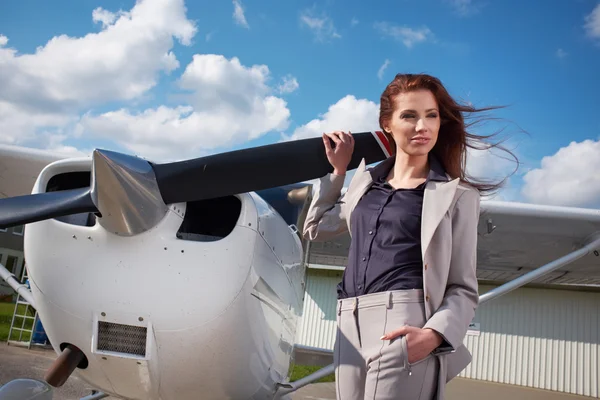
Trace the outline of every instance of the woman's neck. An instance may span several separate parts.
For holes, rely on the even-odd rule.
[[[410,188],[415,187],[422,183],[427,177],[429,170],[428,155],[411,156],[398,149],[396,153],[394,166],[388,176],[388,181],[393,187],[400,188]]]

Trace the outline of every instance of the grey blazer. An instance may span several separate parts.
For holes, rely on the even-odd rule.
[[[480,194],[475,188],[459,180],[449,178],[448,182],[430,181],[425,188],[423,204],[421,232],[424,285],[424,298],[427,322],[423,328],[431,328],[440,333],[451,347],[438,349],[434,353],[440,358],[440,365],[445,371],[448,381],[460,373],[471,361],[471,355],[464,345],[463,341],[478,304],[478,285],[476,275],[477,230],[480,208]],[[345,177],[331,174],[322,177],[313,197],[304,225],[303,236],[310,241],[325,241],[350,230],[351,215],[357,203],[373,182],[363,159],[358,167],[346,193],[341,194]]]

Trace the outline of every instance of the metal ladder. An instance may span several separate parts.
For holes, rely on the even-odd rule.
[[[31,348],[33,338],[35,333],[43,333],[35,331],[39,319],[37,311],[31,304],[24,299],[21,295],[17,294],[17,298],[9,331],[7,343],[9,345],[11,344]],[[21,283],[27,282],[28,287],[28,277],[26,265],[24,265],[21,279]],[[32,321],[31,329],[26,327],[26,321]],[[19,339],[13,338],[13,332],[18,338]],[[34,315],[32,317],[30,311],[31,309]],[[26,336],[26,340],[22,339],[25,334]],[[18,326],[20,320],[20,328]]]

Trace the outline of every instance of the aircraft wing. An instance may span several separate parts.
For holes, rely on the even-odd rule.
[[[477,274],[480,281],[499,284],[510,281],[569,254],[600,236],[600,210],[564,207],[546,206],[508,202],[482,201],[479,225],[478,256]],[[536,279],[532,283],[545,284],[600,285],[600,256],[593,252]],[[327,242],[312,242],[310,246],[309,263],[316,268],[346,265],[350,239],[348,235],[342,235],[334,240]]]
[[[600,237],[600,210],[504,202],[482,201],[479,225],[478,260],[478,275],[481,280],[506,282],[560,258]],[[555,284],[600,285],[600,256],[592,252],[535,280],[536,283]]]
[[[0,145],[0,198],[17,196],[30,194],[38,175],[47,164],[67,157],[57,153],[36,149],[6,145]]]

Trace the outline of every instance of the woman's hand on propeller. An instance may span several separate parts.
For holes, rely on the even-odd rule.
[[[333,174],[338,175],[345,175],[348,166],[351,160],[354,148],[354,139],[350,132],[346,133],[341,131],[335,131],[330,133],[324,133],[323,138],[327,159],[334,169]],[[331,145],[330,138],[335,143],[335,147]]]

